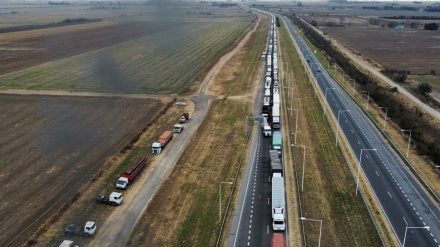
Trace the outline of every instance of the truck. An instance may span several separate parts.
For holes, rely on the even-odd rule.
[[[271,94],[270,89],[265,89],[265,93],[264,96],[266,97],[270,97]]]
[[[266,77],[265,88],[266,89],[270,89],[271,87],[272,80],[271,77]]]
[[[274,232],[272,236],[271,245],[271,247],[285,247],[285,239],[283,234],[282,233]]]
[[[286,227],[285,216],[285,202],[284,179],[280,173],[274,173],[273,177],[272,178],[272,216],[273,222],[272,226],[274,231],[284,231]]]
[[[189,121],[189,113],[183,113],[180,117],[179,119],[179,123],[185,123],[188,119]]]
[[[173,128],[173,132],[176,133],[181,133],[183,131],[184,127],[184,126],[179,124],[175,124]]]
[[[274,103],[272,109],[272,128],[275,129],[279,129],[280,127],[280,105]]]
[[[97,227],[94,221],[87,221],[85,225],[82,227],[78,225],[74,224],[71,224],[66,227],[64,231],[64,234],[67,236],[77,236],[90,237],[95,235],[97,228]]]
[[[165,131],[159,138],[157,141],[152,144],[152,153],[155,154],[160,154],[165,147],[170,141],[173,137],[173,131]]]
[[[115,206],[121,205],[123,202],[123,198],[122,193],[118,192],[112,192],[108,197],[104,195],[100,195],[96,198],[96,202],[102,204],[109,204]]]
[[[283,170],[281,161],[277,150],[269,150],[270,161],[271,169],[271,176],[273,176],[273,174],[278,173],[282,175],[283,174]]]
[[[263,100],[262,115],[267,118],[269,116],[270,108],[270,96],[265,96]]]
[[[282,146],[282,135],[280,131],[273,131],[272,136],[272,149],[276,150],[279,156],[281,156]]]
[[[141,157],[136,163],[131,166],[128,170],[123,173],[117,181],[116,186],[117,189],[126,189],[135,179],[146,165],[147,161],[146,157]]]
[[[262,124],[262,128],[264,136],[267,137],[272,135],[271,128],[267,120],[267,118],[268,117],[264,116]]]

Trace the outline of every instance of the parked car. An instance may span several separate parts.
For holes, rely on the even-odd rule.
[[[186,103],[182,102],[176,102],[176,105],[181,106],[186,106]]]

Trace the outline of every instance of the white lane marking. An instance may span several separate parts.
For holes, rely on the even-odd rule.
[[[390,197],[392,198],[392,197],[389,191],[387,191]]]
[[[404,216],[403,219],[405,222],[407,226],[408,224],[406,220]]]
[[[377,175],[378,177],[379,175],[377,171],[375,171]]]
[[[268,201],[267,199],[268,203],[268,205],[270,205],[270,201],[268,197]]]
[[[267,225],[267,234],[269,234],[269,225]]]

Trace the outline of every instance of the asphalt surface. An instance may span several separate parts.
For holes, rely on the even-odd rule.
[[[329,75],[307,47],[288,20],[284,18],[290,30],[304,57],[310,60],[308,65],[318,83],[319,88],[325,97],[333,115],[339,120],[339,132],[343,133],[349,144],[353,153],[361,167],[360,171],[367,179],[368,183],[372,189],[377,200],[401,246],[405,241],[405,246],[439,246],[440,236],[440,210],[413,176],[403,162],[390,147],[367,117]]]

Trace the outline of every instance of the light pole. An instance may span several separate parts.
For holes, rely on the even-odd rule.
[[[385,109],[386,111],[386,113],[385,117],[383,130],[385,130],[386,127],[387,113],[388,108],[386,107],[379,107],[379,109]]]
[[[311,221],[320,222],[320,231],[319,238],[318,247],[320,247],[322,231],[322,220],[314,219],[308,219],[304,217],[299,218],[303,221],[303,220],[307,220]]]
[[[408,131],[409,133],[409,138],[407,151],[406,158],[408,158],[409,151],[411,138],[411,130],[407,130],[401,129],[402,132]]]
[[[224,184],[228,184],[232,185],[234,183],[232,182],[220,182],[219,185],[219,218],[221,222],[221,185]]]
[[[367,91],[362,91],[363,95],[364,94],[366,93],[367,95],[367,110],[368,112],[369,104],[369,92]]]
[[[353,81],[353,87],[352,96],[354,99],[355,89],[355,79],[349,79],[349,81]]]
[[[301,192],[303,192],[304,182],[304,177],[305,167],[305,163],[306,149],[304,148],[307,148],[303,145],[290,144],[292,145],[290,146],[296,147],[294,146],[302,147],[304,149],[303,156],[303,164],[302,179],[302,183]]]
[[[338,140],[337,136],[338,138],[339,123],[339,114],[342,112],[350,112],[350,110],[340,110],[338,111],[337,122],[337,131],[335,137],[336,147],[338,144]]]
[[[296,145],[297,134],[297,130],[298,124],[297,125],[298,119],[298,115],[299,109],[297,109],[287,108],[287,110],[293,111],[291,110],[296,110],[296,114],[295,127],[295,133],[294,144]]]
[[[429,226],[419,227],[414,227],[406,226],[404,238],[402,246],[403,247],[405,246],[407,231],[408,228],[417,229],[415,228],[420,228],[424,229],[422,228],[429,230],[430,228]]]
[[[361,149],[359,162],[359,166],[357,178],[356,189],[356,196],[357,194],[357,193],[359,185],[359,180],[361,165],[362,156],[362,152],[365,150],[366,151],[375,151],[378,149]]]
[[[326,96],[328,91],[328,89],[334,90],[336,88],[326,88],[325,95],[325,100],[324,104],[325,104],[327,104]],[[325,109],[325,105],[323,107],[324,110],[323,115],[324,118],[326,112]]]

